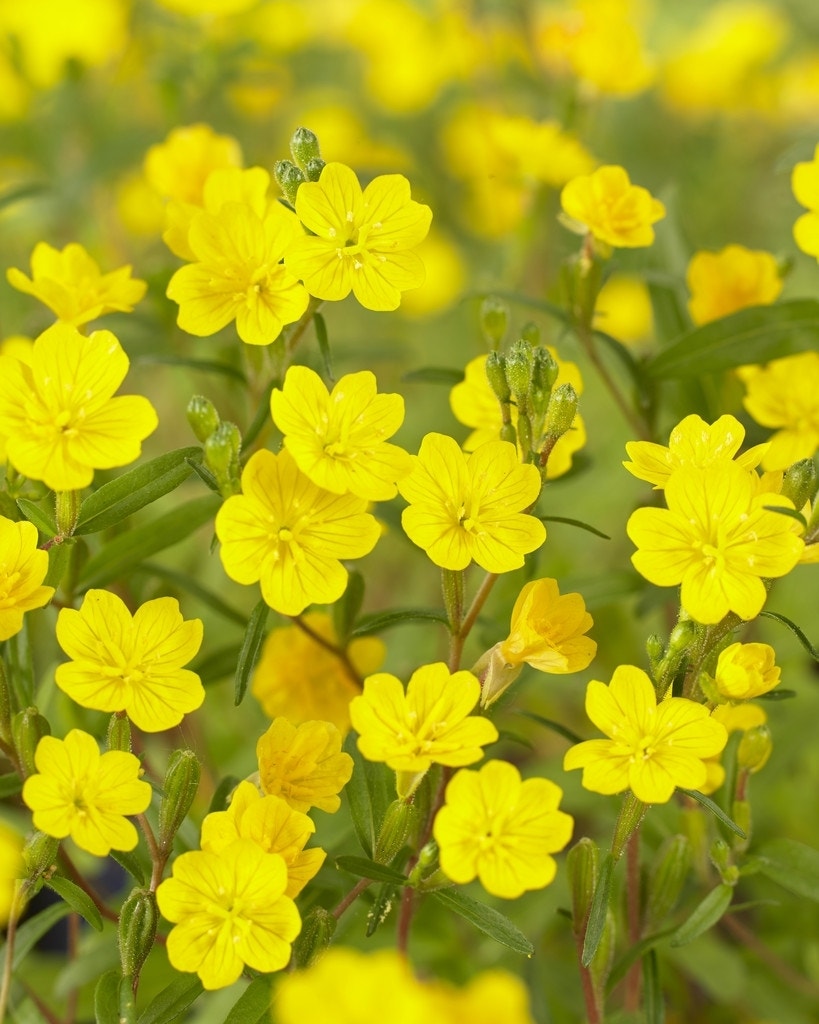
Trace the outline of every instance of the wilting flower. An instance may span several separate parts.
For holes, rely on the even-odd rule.
[[[751,250],[739,245],[730,245],[716,253],[701,251],[696,253],[689,262],[686,279],[690,294],[689,309],[694,324],[705,324],[747,307],[772,304],[781,293],[783,285],[776,259],[771,253]]]
[[[8,639],[22,629],[24,613],[48,604],[54,593],[54,588],[42,585],[48,570],[48,552],[38,549],[38,531],[30,522],[14,522],[0,515],[0,641]]]
[[[798,460],[812,457],[819,447],[819,353],[809,351],[773,361],[764,366],[747,366],[740,369],[739,374],[746,386],[746,394],[743,403],[749,414],[761,425],[775,430],[762,461],[763,468],[767,470],[785,469]]]
[[[259,740],[256,749],[259,765],[259,777],[263,792],[281,797],[296,811],[305,812],[314,806],[331,814],[338,810],[340,803],[339,793],[352,776],[353,758],[341,751],[342,735],[330,722],[310,721],[296,727],[285,719],[277,718]]]
[[[652,245],[654,239],[653,224],[665,216],[665,206],[644,188],[632,184],[626,171],[621,166],[602,166],[591,174],[577,177],[564,186],[561,195],[561,205],[566,216],[592,234],[596,240],[617,247],[640,247]]]

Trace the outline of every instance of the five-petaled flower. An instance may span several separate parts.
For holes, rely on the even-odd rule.
[[[655,236],[653,224],[665,216],[665,206],[644,188],[632,184],[625,169],[617,165],[600,167],[589,175],[578,176],[565,185],[561,194],[561,205],[568,218],[593,235],[595,240],[616,247],[640,247],[652,245]]]

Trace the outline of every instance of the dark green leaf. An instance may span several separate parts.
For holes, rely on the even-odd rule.
[[[397,886],[388,882],[384,882],[379,889],[367,919],[366,937],[370,938],[386,920],[395,904],[399,890]]]
[[[66,878],[56,875],[46,880],[46,885],[59,895],[70,907],[74,911],[84,918],[95,930],[101,931],[103,927],[103,922],[100,912],[91,899],[78,885]]]
[[[14,946],[13,964],[15,968],[20,966],[39,940],[56,924],[70,913],[71,909],[66,902],[57,902],[23,923],[17,928]],[[0,950],[0,955],[5,960],[6,945],[5,942]]]
[[[326,324],[323,315],[317,312],[313,316],[313,322],[316,336],[323,363],[325,375],[329,382],[334,383],[335,379],[333,371],[332,359]]]
[[[212,520],[221,503],[217,496],[207,495],[188,502],[153,520],[114,538],[86,563],[81,573],[80,582],[84,589],[104,586],[113,580],[125,576],[147,559],[183,540],[204,524]]]
[[[352,822],[359,842],[367,857],[372,857],[375,847],[375,842],[387,809],[393,798],[394,775],[385,765],[365,760],[358,749],[354,734],[350,733],[344,742],[344,749],[352,757],[354,766],[351,778],[345,787],[344,792],[350,807]]]
[[[819,301],[811,299],[798,299],[787,302],[745,309],[685,333],[646,364],[645,371],[650,377],[666,379],[688,377],[714,373],[750,363],[757,364],[819,347]]]
[[[698,791],[691,790],[678,787],[678,792],[682,793],[692,799],[696,801],[706,808],[719,820],[728,828],[741,838],[746,839],[747,837],[743,830],[711,799]]]
[[[509,949],[527,956],[533,956],[534,946],[519,929],[503,914],[453,889],[440,889],[430,893],[429,897],[465,919],[485,934]]]
[[[782,615],[771,611],[764,610],[759,613],[760,615],[777,621],[788,627],[794,634],[807,652],[814,660],[819,661],[819,651],[812,645],[803,631],[793,621]]]
[[[151,354],[138,358],[138,364],[157,364],[173,366],[183,366],[197,371],[224,376],[243,384],[247,384],[247,378],[241,370],[230,364],[217,361],[168,355],[161,355]]]
[[[248,621],[237,664],[234,680],[234,706],[240,705],[244,698],[249,680],[258,657],[265,634],[265,629],[269,612],[269,606],[262,599],[254,608]]]
[[[23,781],[17,773],[13,772],[0,775],[0,800],[17,794],[22,791]]]
[[[612,855],[608,853],[601,864],[597,883],[589,912],[582,954],[582,963],[584,967],[588,967],[593,959],[601,940],[606,922],[609,904],[614,862]]]
[[[717,886],[706,895],[689,916],[676,930],[671,937],[671,946],[677,947],[687,944],[706,932],[720,920],[731,903],[734,891],[733,887],[724,883]]]
[[[785,506],[777,505],[769,506],[767,505],[762,507],[768,511],[787,516],[794,519],[800,523],[804,529],[807,529],[808,523],[804,515],[800,511]]]
[[[228,800],[232,792],[238,784],[240,779],[234,776],[226,776],[219,783],[214,792],[208,812],[224,811],[228,805]]]
[[[665,1020],[665,1009],[660,980],[658,963],[656,951],[652,949],[643,959],[643,1003],[645,1014],[645,1024],[662,1024]]]
[[[650,277],[647,281],[655,326],[655,332],[661,344],[677,338],[690,329],[690,322],[684,311],[679,292],[679,284],[674,281],[664,282]]]
[[[94,1008],[96,1024],[119,1024],[120,1020],[119,1003],[119,993],[121,974],[119,968],[114,968],[103,974],[99,979],[94,992]]]
[[[251,982],[225,1017],[224,1024],[257,1024],[261,1021],[269,1021],[270,1017],[271,995],[271,978],[262,975],[256,978]]]
[[[49,538],[56,536],[58,531],[54,518],[44,509],[39,504],[24,498],[17,498],[17,505],[23,515],[29,522],[33,523],[42,534]]]
[[[203,449],[196,447],[186,447],[167,453],[144,464],[103,485],[83,501],[74,533],[78,535],[100,532],[120,522],[178,487],[191,473],[190,461],[201,461]]]
[[[448,621],[444,612],[433,609],[420,609],[403,609],[364,616],[350,633],[350,639],[365,636],[374,635],[394,626],[412,622],[431,621],[448,625]]]
[[[336,866],[341,869],[357,876],[377,881],[386,882],[400,886],[406,885],[407,878],[399,872],[385,865],[379,864],[367,858],[362,858],[351,856],[342,856],[335,859]]]
[[[150,871],[149,866],[145,865],[139,857],[133,850],[129,852],[112,850],[110,856],[133,877],[139,886],[145,886],[150,876]]]
[[[557,733],[572,743],[575,744],[582,742],[582,738],[567,727],[553,720],[544,717],[538,714],[524,710],[516,710],[515,713],[549,729]]]
[[[819,902],[819,851],[798,841],[785,838],[779,838],[766,843],[759,852],[761,862],[760,872],[786,889],[798,896]]]
[[[589,532],[603,539],[609,540],[612,538],[591,525],[579,520],[567,517],[555,516],[538,516],[544,522],[554,522],[566,524],[574,526]]]
[[[59,543],[53,544],[48,550],[48,570],[43,583],[47,586],[57,588],[68,569],[75,542],[70,537]]]
[[[362,605],[365,592],[365,582],[361,573],[354,570],[349,573],[347,586],[343,595],[333,606],[333,612],[335,631],[340,643],[346,643]]]
[[[188,464],[195,474],[204,482],[208,489],[218,494],[219,493],[219,486],[215,477],[210,470],[198,461],[192,460],[188,460]]]
[[[147,562],[139,566],[138,571],[162,579],[187,592],[225,618],[243,627],[247,625],[247,615],[227,604],[219,596],[208,590],[192,577],[188,575],[155,563]]]
[[[405,382],[414,383],[428,383],[452,386],[462,382],[464,378],[464,370],[431,366],[417,369],[404,374],[401,379]]]
[[[171,1024],[178,1019],[203,991],[203,986],[199,978],[186,975],[178,978],[160,992],[138,1018],[138,1024]]]

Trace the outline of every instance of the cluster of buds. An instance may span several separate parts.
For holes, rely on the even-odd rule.
[[[240,460],[242,441],[241,434],[236,424],[221,420],[215,406],[206,397],[196,395],[192,397],[187,408],[188,422],[197,438],[204,446],[205,464],[210,471],[221,496],[227,498],[240,492],[241,465]]]
[[[326,163],[321,157],[319,144],[317,136],[307,128],[298,127],[291,138],[290,149],[292,160],[285,159],[276,162],[274,169],[274,176],[285,198],[290,204],[294,206],[299,187],[306,181],[317,182]]]

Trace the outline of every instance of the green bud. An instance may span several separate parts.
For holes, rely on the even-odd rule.
[[[573,926],[576,934],[582,934],[590,909],[598,878],[599,864],[599,848],[589,837],[583,837],[567,852],[566,865],[572,901]]]
[[[118,940],[122,975],[137,978],[153,946],[158,924],[158,910],[154,892],[148,889],[134,888],[123,903],[120,913],[118,928]]]
[[[669,637],[668,654],[683,654],[691,647],[697,636],[697,625],[692,619],[683,619],[675,625]]]
[[[665,646],[661,637],[657,634],[651,634],[646,641],[646,651],[650,663],[653,669],[658,665],[664,654]]]
[[[496,351],[502,343],[507,331],[509,319],[509,308],[503,301],[493,296],[487,296],[480,305],[480,321],[483,332],[491,348]]]
[[[217,429],[204,443],[205,461],[215,478],[223,497],[228,497],[240,491],[240,478],[239,457],[241,449],[241,435],[237,426],[229,422],[222,422]]]
[[[533,349],[527,341],[519,340],[512,345],[505,359],[506,380],[511,391],[521,407],[526,403],[532,382],[534,359]]]
[[[109,721],[107,733],[107,746],[108,750],[117,750],[127,752],[131,752],[131,725],[129,720],[126,715],[118,713],[114,713]]]
[[[399,800],[394,800],[388,807],[376,841],[373,858],[377,863],[390,864],[405,845],[412,829],[416,825],[417,813],[415,805]]]
[[[42,832],[36,831],[28,839],[23,847],[22,856],[27,877],[31,878],[52,873],[56,868],[56,861],[59,842],[56,838],[49,836]]]
[[[541,337],[541,332],[539,327],[536,323],[529,321],[522,327],[520,334],[521,339],[529,343],[534,348],[540,347]]]
[[[572,426],[578,409],[578,394],[572,385],[567,383],[559,386],[552,393],[548,408],[545,430],[546,435],[555,438],[563,436]]]
[[[202,395],[195,395],[190,399],[186,412],[189,425],[198,440],[203,444],[216,431],[220,424],[220,417],[213,403]]]
[[[747,730],[740,741],[737,751],[737,764],[738,768],[753,774],[761,770],[769,759],[772,749],[771,733],[767,725],[760,725]]]
[[[290,151],[294,161],[300,168],[305,169],[308,162],[312,160],[321,159],[320,148],[318,139],[314,132],[304,127],[298,127],[290,139]]]
[[[337,920],[330,911],[322,907],[315,907],[304,917],[301,931],[293,946],[293,963],[297,969],[306,968],[318,958],[328,947],[336,929]]]
[[[49,735],[51,731],[49,722],[38,712],[37,708],[32,706],[15,714],[12,720],[12,734],[13,742],[23,772],[26,777],[36,772],[35,759],[35,752],[40,739],[44,736]]]
[[[326,166],[325,161],[319,158],[315,158],[308,161],[305,168],[305,172],[308,180],[312,182],[317,182],[320,178],[325,166]]]
[[[552,390],[559,371],[556,362],[548,351],[542,347],[534,349],[531,399],[533,407],[538,416],[543,416],[547,413]]]
[[[163,797],[160,804],[158,823],[158,839],[160,847],[164,850],[169,849],[176,833],[187,815],[198,789],[201,772],[199,761],[192,750],[176,750],[171,754],[163,783]]]
[[[507,382],[505,368],[505,358],[501,353],[493,351],[489,353],[485,366],[485,370],[488,382],[500,403],[505,404],[509,402],[511,398],[510,390]]]
[[[645,908],[646,924],[649,931],[659,927],[676,905],[689,872],[691,861],[691,847],[686,835],[676,835],[667,838],[658,849],[650,868],[647,882]]]
[[[709,852],[710,860],[719,873],[721,874],[730,866],[731,852],[731,848],[724,839],[718,838],[712,844]]]
[[[803,459],[791,465],[785,473],[782,487],[781,494],[791,500],[797,510],[801,510],[806,502],[812,502],[819,489],[819,475],[812,459]]]
[[[304,172],[290,161],[286,160],[277,161],[274,167],[274,176],[284,196],[291,205],[295,205],[296,197],[299,188],[306,180]]]

